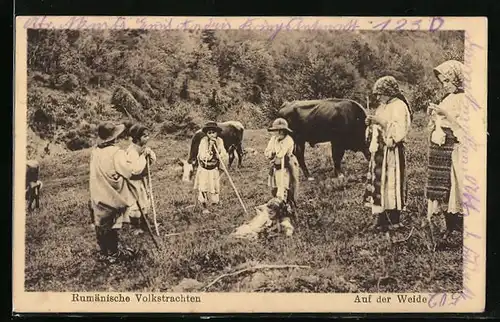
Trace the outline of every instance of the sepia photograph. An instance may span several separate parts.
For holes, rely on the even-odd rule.
[[[168,301],[166,293],[183,293],[175,302],[201,302],[200,293],[228,293],[351,294],[350,304],[376,302],[370,294],[395,294],[391,301],[405,304],[429,302],[429,294],[455,293],[465,298],[481,295],[464,291],[468,279],[466,266],[483,251],[464,246],[464,239],[485,241],[481,231],[465,232],[472,210],[481,211],[476,220],[485,226],[484,197],[477,194],[487,178],[475,178],[464,163],[480,160],[469,151],[487,149],[477,141],[484,133],[471,134],[469,108],[484,98],[468,96],[467,37],[465,30],[392,30],[388,28],[353,30],[348,20],[341,29],[269,31],[222,27],[173,29],[152,21],[147,28],[72,28],[78,23],[73,20],[66,28],[26,28],[25,96],[25,146],[15,146],[24,150],[26,167],[23,233],[23,274],[24,292],[71,292],[70,302],[118,302],[128,291],[132,302]],[[110,299],[106,292],[119,292],[117,299]]]

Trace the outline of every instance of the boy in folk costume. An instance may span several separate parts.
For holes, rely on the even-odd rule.
[[[428,206],[427,217],[430,222],[431,215],[444,213],[446,224],[445,238],[453,231],[463,229],[463,208],[462,201],[464,176],[461,163],[461,146],[466,134],[460,124],[464,122],[462,112],[464,110],[465,98],[463,83],[464,78],[463,73],[464,65],[460,62],[451,59],[434,68],[434,73],[448,93],[439,105],[432,104],[429,108],[432,112],[430,124],[431,128],[428,165],[428,173],[426,195]]]
[[[400,215],[406,204],[407,191],[405,149],[404,141],[410,129],[412,116],[410,107],[400,90],[396,79],[391,76],[385,76],[376,81],[373,88],[373,92],[378,98],[380,104],[377,108],[375,114],[367,116],[366,123],[368,125],[367,134],[371,156],[367,178],[368,183],[365,193],[365,202],[371,206],[373,214],[377,217],[373,228],[381,228],[382,232],[387,232],[388,228],[398,228],[403,226],[400,221]]]
[[[136,203],[137,193],[129,181],[135,171],[144,170],[135,168],[127,159],[126,151],[116,145],[117,139],[125,129],[125,125],[115,125],[109,122],[98,125],[98,142],[91,152],[89,185],[90,191],[90,205],[101,255],[110,263],[114,263],[121,259],[126,259],[134,256],[134,251],[130,249],[120,249],[118,245],[118,230],[122,228],[122,224],[130,222],[127,209]]]
[[[132,177],[130,178],[130,182],[134,187],[136,189],[143,214],[147,214],[151,204],[150,196],[148,194],[148,187],[147,183],[148,175],[147,163],[149,158],[150,165],[156,162],[156,154],[148,147],[146,145],[149,139],[149,132],[147,128],[139,124],[133,124],[129,130],[129,136],[131,137],[132,141],[126,151],[127,161],[132,169]],[[145,224],[141,219],[141,212],[136,204],[133,204],[128,210],[131,225],[134,227],[134,234],[140,234],[144,232],[143,228]]]
[[[291,136],[292,130],[289,128],[286,120],[282,118],[278,118],[273,122],[272,127],[267,130],[276,134],[271,137],[265,151],[265,155],[271,162],[271,167],[268,179],[268,184],[271,188],[271,195],[286,204],[289,214],[292,215],[296,207],[296,198],[298,179],[298,163],[294,154],[294,142]],[[286,226],[290,219],[287,217],[284,224]]]
[[[202,214],[209,214],[208,205],[209,201],[213,205],[219,204],[220,200],[220,172],[221,162],[227,165],[228,158],[228,154],[224,146],[224,142],[219,136],[222,130],[217,124],[216,122],[209,122],[203,127],[202,131],[206,134],[200,141],[197,158],[199,164],[194,181],[194,189],[198,189],[198,200],[201,204],[203,209]]]

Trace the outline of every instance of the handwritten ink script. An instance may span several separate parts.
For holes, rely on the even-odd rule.
[[[484,48],[473,41],[470,35],[466,32],[465,36],[464,57],[464,88],[465,100],[461,112],[461,126],[464,132],[460,148],[461,162],[463,174],[463,184],[464,188],[462,196],[462,205],[464,217],[477,217],[481,214],[480,199],[481,186],[478,183],[478,178],[470,171],[478,168],[469,162],[473,152],[478,152],[478,144],[476,138],[480,133],[475,129],[471,130],[471,122],[473,118],[478,116],[473,113],[482,112],[482,108],[472,93],[472,60],[477,51],[485,50]],[[449,294],[445,293],[435,293],[430,295],[428,306],[432,308],[449,305],[455,306],[462,300],[472,299],[477,295],[472,291],[470,286],[473,282],[472,274],[477,271],[481,255],[470,246],[466,245],[468,240],[481,239],[481,235],[476,232],[471,231],[470,227],[464,224],[464,229],[463,236],[464,240],[463,253],[463,288],[461,292]],[[471,222],[477,221],[475,219],[470,218]]]
[[[304,31],[327,30],[356,31],[360,29],[369,30],[413,30],[436,31],[444,27],[445,21],[444,17],[414,18],[392,19],[361,21],[354,18],[345,20],[345,22],[337,23],[326,22],[319,19],[308,19],[300,17],[286,18],[272,22],[268,19],[259,17],[245,18],[243,23],[233,24],[226,18],[211,18],[206,22],[201,23],[194,18],[158,17],[113,17],[104,21],[96,22],[88,17],[70,17],[61,21],[46,16],[30,17],[24,25],[24,29],[87,29],[110,30],[120,30],[134,28],[156,30],[191,30],[228,29],[270,32],[269,39],[273,39],[283,31],[299,30]]]

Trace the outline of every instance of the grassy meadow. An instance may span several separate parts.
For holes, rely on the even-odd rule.
[[[25,287],[27,291],[162,291],[183,290],[187,279],[197,280],[199,286],[205,286],[222,274],[258,264],[284,264],[305,265],[311,268],[258,270],[224,278],[205,290],[211,292],[424,292],[458,291],[462,284],[462,249],[460,236],[454,235],[450,242],[439,244],[435,251],[429,250],[429,238],[419,225],[425,214],[424,196],[427,144],[426,118],[424,114],[417,114],[407,142],[407,154],[409,189],[409,209],[402,216],[405,229],[392,235],[401,242],[390,243],[383,236],[368,230],[373,219],[369,208],[363,206],[364,178],[368,165],[361,153],[346,152],[343,165],[347,180],[340,182],[332,178],[332,163],[329,145],[321,144],[313,148],[306,146],[306,162],[316,181],[301,181],[298,203],[298,220],[294,236],[271,235],[254,242],[230,240],[228,234],[255,215],[254,207],[266,202],[271,196],[267,183],[268,166],[263,153],[270,135],[266,130],[246,130],[243,147],[255,149],[257,154],[247,154],[240,169],[233,167],[230,173],[250,214],[245,214],[226,176],[222,176],[221,204],[208,215],[201,215],[201,209],[194,207],[196,196],[191,183],[181,182],[181,170],[174,159],[188,157],[189,140],[157,138],[149,144],[157,155],[157,162],[152,168],[152,181],[163,250],[156,252],[148,234],[134,236],[127,225],[120,231],[120,240],[140,250],[140,257],[136,261],[109,266],[96,260],[97,244],[87,208],[89,148],[41,159],[41,179],[44,183],[40,208],[26,216],[26,248]],[[436,226],[443,227],[442,218],[435,217]],[[183,234],[166,236],[173,233]]]

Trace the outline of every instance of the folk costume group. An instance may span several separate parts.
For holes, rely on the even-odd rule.
[[[117,142],[123,135],[126,126],[105,122],[98,126],[98,144],[92,149],[90,165],[90,207],[101,256],[110,263],[137,255],[133,249],[119,246],[118,232],[124,223],[131,223],[135,233],[142,233],[145,228],[143,218],[150,211],[151,197],[147,187],[148,167],[156,162],[156,154],[147,146],[149,130],[140,124],[133,125],[128,132],[131,142],[127,149],[118,148]],[[411,126],[413,113],[409,103],[403,95],[395,78],[391,76],[383,76],[374,83],[373,92],[379,103],[374,115],[367,115],[367,141],[371,155],[369,162],[364,202],[368,205],[375,220],[373,228],[384,232],[402,227],[401,214],[407,203],[407,181],[405,141]],[[434,69],[435,74],[448,94],[439,104],[428,107],[432,111],[430,123],[431,131],[425,195],[428,207],[427,218],[435,214],[444,214],[448,233],[463,228],[463,213],[461,205],[462,181],[459,162],[461,141],[463,136],[460,112],[464,103],[463,84],[463,64],[457,61],[447,61]],[[273,133],[264,152],[265,157],[269,160],[270,168],[267,183],[270,190],[271,199],[268,203],[283,210],[280,220],[286,235],[291,236],[294,227],[289,223],[295,214],[298,176],[298,164],[294,152],[293,132],[285,119],[277,118],[268,130]],[[200,142],[197,155],[198,163],[194,185],[203,214],[210,213],[209,208],[219,204],[221,171],[228,160],[228,154],[220,137],[221,129],[216,122],[207,122],[202,130],[206,134]]]

